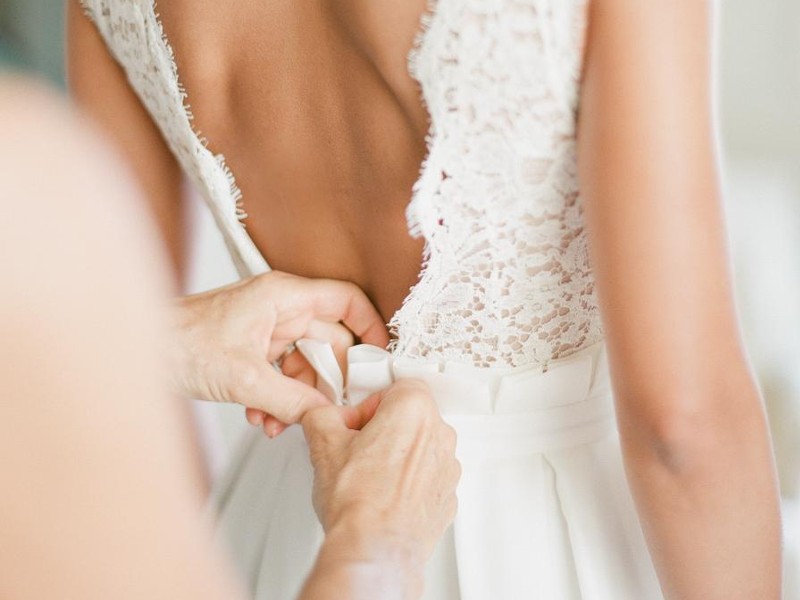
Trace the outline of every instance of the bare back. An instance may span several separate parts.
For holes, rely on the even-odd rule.
[[[237,3],[235,11],[228,4],[209,1],[172,0],[158,4],[163,30],[174,51],[178,70],[194,115],[194,129],[207,138],[211,151],[223,154],[243,194],[249,234],[273,268],[310,277],[331,277],[353,281],[364,289],[387,320],[399,306],[419,273],[422,242],[408,236],[404,212],[425,151],[427,119],[416,82],[408,74],[406,60],[424,7],[421,1],[380,6],[350,0],[346,2],[289,1]]]

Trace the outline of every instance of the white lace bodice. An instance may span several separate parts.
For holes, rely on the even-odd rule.
[[[398,356],[459,361],[481,366],[547,365],[603,338],[588,251],[576,167],[576,124],[588,0],[432,0],[408,60],[411,73],[420,85],[431,120],[427,153],[407,211],[409,231],[425,240],[424,266],[419,279],[389,324],[395,338],[389,348]],[[192,129],[191,118],[172,53],[160,27],[153,0],[81,0],[184,169],[207,201],[241,275],[257,274],[270,268],[239,221],[244,216],[236,184],[222,157],[213,155]]]

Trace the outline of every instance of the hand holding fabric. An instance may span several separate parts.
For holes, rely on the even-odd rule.
[[[204,400],[239,403],[248,408],[248,421],[263,426],[268,434],[275,435],[287,424],[297,423],[310,408],[330,404],[329,400],[315,388],[316,373],[299,353],[290,354],[283,363],[281,374],[271,364],[298,338],[312,338],[330,343],[338,360],[345,365],[347,350],[358,336],[362,342],[384,347],[388,342],[388,334],[382,318],[363,292],[352,283],[325,279],[308,279],[276,271],[272,271],[225,287],[178,299],[176,309],[176,363],[174,386],[185,395]]]

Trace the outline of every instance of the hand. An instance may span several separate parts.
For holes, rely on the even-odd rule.
[[[177,300],[177,334],[175,384],[181,393],[194,398],[223,402],[235,402],[246,406],[248,419],[253,425],[261,425],[269,436],[277,435],[289,424],[298,422],[310,408],[331,404],[315,387],[316,374],[299,352],[291,353],[282,364],[283,375],[271,365],[294,340],[305,337],[315,338],[331,343],[341,365],[345,366],[347,348],[354,344],[354,334],[364,342],[383,347],[388,343],[388,335],[382,318],[362,291],[355,284],[327,279],[308,279],[275,271],[218,289]]]
[[[436,544],[455,516],[457,503],[455,492],[461,469],[455,457],[456,433],[442,420],[426,383],[406,378],[354,408],[333,406],[312,409],[303,417],[302,422],[315,472],[314,505],[326,532],[347,530],[348,535],[337,537],[351,540],[351,548],[337,549],[336,556],[350,556],[353,560],[370,561],[380,554],[396,555],[398,550],[422,564],[429,558]]]

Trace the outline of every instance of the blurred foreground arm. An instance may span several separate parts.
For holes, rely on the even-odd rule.
[[[245,597],[212,541],[209,524],[204,522],[201,483],[190,467],[193,446],[183,399],[169,396],[166,303],[170,286],[152,229],[125,172],[110,158],[110,152],[75,122],[74,116],[41,91],[0,80],[0,127],[5,134],[0,150],[0,347],[0,491],[0,597],[10,600],[29,598],[232,600]],[[392,598],[412,582],[417,590],[423,562],[455,511],[454,488],[458,477],[453,432],[442,423],[427,392],[414,383],[401,383],[370,401],[357,411],[329,412],[326,406],[308,418],[313,446],[327,453],[316,457],[319,510],[329,534],[303,600]]]
[[[193,449],[184,400],[166,395],[168,360],[160,351],[167,322],[162,310],[170,288],[153,232],[128,175],[111,158],[111,151],[85,132],[71,113],[43,93],[0,81],[0,126],[5,134],[0,150],[0,276],[3,288],[0,311],[0,453],[2,457],[0,505],[0,598],[45,598],[118,599],[231,598],[236,586],[202,519],[202,483],[191,467]]]
[[[593,261],[608,344],[625,464],[649,546],[666,598],[685,600],[779,599],[780,595],[781,556],[779,504],[771,446],[761,399],[742,345],[733,294],[717,167],[713,111],[713,2],[694,0],[597,0],[591,3],[589,39],[579,127],[579,161]]]

